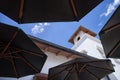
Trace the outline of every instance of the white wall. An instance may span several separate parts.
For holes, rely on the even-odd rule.
[[[119,80],[120,80],[120,59],[111,59],[112,62],[114,66],[115,71],[114,74],[118,79]]]
[[[95,56],[94,57],[102,59],[105,58],[104,55],[105,54],[100,53],[98,49],[97,50],[98,47],[102,49],[103,49],[101,43],[100,45],[101,42],[95,38],[94,38],[91,36],[86,34],[80,39],[82,40],[77,41],[73,47],[71,48],[77,51],[82,53],[82,51],[87,51],[86,55],[87,54],[91,56]]]
[[[71,58],[67,58],[63,56],[58,55],[57,57],[56,54],[48,52],[46,52],[44,53],[48,56],[46,61],[41,72],[41,73],[45,73],[48,74],[49,68],[59,65],[70,60],[71,60]]]

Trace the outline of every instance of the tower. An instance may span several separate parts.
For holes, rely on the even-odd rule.
[[[91,30],[88,29],[82,26],[80,26],[71,37],[69,40],[69,42],[73,44],[73,45],[72,49],[82,53],[85,54],[95,57],[101,59],[105,59],[106,58],[104,52],[103,47],[100,40],[94,36],[96,36],[96,33],[91,31]],[[109,77],[111,80],[115,80],[120,79],[118,75],[119,75],[120,71],[119,73],[120,67],[119,63],[120,65],[120,63],[117,59],[116,61],[112,59],[111,60],[114,66],[116,72],[114,72],[114,73],[109,75]],[[108,79],[104,79],[108,77],[103,77],[105,78],[101,80],[110,80]],[[117,60],[117,64],[116,62]]]
[[[88,29],[82,26],[80,26],[71,37],[69,40],[69,43],[70,41],[73,45],[72,49],[73,49],[82,53],[92,56],[98,58],[102,58],[100,59],[105,58],[104,51],[103,53],[103,48],[101,44],[100,40],[95,37],[96,35],[96,33],[91,31],[91,30]]]

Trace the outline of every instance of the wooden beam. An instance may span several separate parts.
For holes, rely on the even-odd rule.
[[[49,51],[47,50],[51,47],[47,46],[46,46],[44,50],[45,51]]]
[[[60,55],[62,52],[63,51],[58,51],[56,54],[56,56]]]
[[[74,55],[71,54],[66,56],[68,59]]]

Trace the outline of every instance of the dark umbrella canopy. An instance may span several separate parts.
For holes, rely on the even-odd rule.
[[[0,23],[0,77],[17,77],[17,78],[19,77],[33,74],[38,73],[40,72],[42,68],[47,57],[32,41],[22,30],[16,27],[11,26]]]
[[[114,71],[113,67],[110,60],[101,60],[93,58],[94,59],[90,58],[92,59],[78,58],[74,60],[73,60],[57,66],[49,69],[49,71],[48,80],[99,80],[110,73]]]
[[[0,12],[4,13],[6,15],[12,19],[20,23],[24,23],[41,22],[58,22],[63,21],[61,22],[66,21],[77,21],[79,20],[89,12],[101,2],[103,1],[101,0],[11,0],[13,1],[9,0],[0,0]]]
[[[99,34],[100,38],[101,41],[106,55],[107,57],[116,58],[120,58],[120,34],[119,36],[120,32],[120,5],[108,21],[100,32]]]

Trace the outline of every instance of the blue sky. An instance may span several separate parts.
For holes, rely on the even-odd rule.
[[[1,13],[0,14],[0,22],[15,26],[16,26],[24,30],[25,33],[28,34],[32,35],[41,39],[43,39],[51,42],[65,47],[70,48],[73,46],[72,44],[68,42],[69,39],[72,35],[77,29],[80,25],[81,25],[97,33],[98,35],[98,33],[105,24],[110,17],[113,13],[120,3],[120,0],[105,0],[101,3],[89,13],[78,22],[54,22],[48,23],[50,22],[38,23],[22,24],[18,24],[6,16]]]

